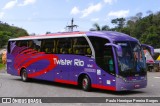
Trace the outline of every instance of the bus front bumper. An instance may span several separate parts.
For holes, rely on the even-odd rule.
[[[147,80],[141,80],[131,81],[127,81],[120,79],[122,78],[117,78],[116,81],[116,91],[120,91],[131,90],[143,88],[146,88],[147,84]]]

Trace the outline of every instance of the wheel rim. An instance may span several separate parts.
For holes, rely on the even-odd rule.
[[[88,84],[88,80],[87,79],[83,79],[82,86],[83,84],[83,88],[86,88]]]
[[[22,78],[25,82],[26,79],[26,75],[27,76],[26,72],[23,72],[22,77]]]

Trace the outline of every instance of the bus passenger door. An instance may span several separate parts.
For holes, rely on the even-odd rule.
[[[109,90],[113,90],[115,86],[115,74],[116,70],[115,72],[114,61],[112,49],[111,47],[105,47],[104,51],[103,60],[103,69],[104,71],[102,73],[102,78],[103,84],[102,82],[103,86],[106,86]]]

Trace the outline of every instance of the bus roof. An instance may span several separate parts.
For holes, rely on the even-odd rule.
[[[126,34],[118,32],[112,31],[92,31],[84,32],[80,32],[76,31],[78,32],[63,32],[48,34],[44,35],[32,36],[27,36],[11,39],[10,38],[11,42],[13,40],[24,40],[35,39],[50,38],[56,38],[67,37],[71,37],[86,36],[92,36],[105,38],[109,40],[110,42],[117,41],[138,41],[138,40]]]
[[[137,39],[130,36],[126,34],[118,32],[112,31],[90,31],[92,32],[87,32],[87,35],[90,36],[94,36],[99,37],[97,36],[101,37],[106,38],[111,42],[116,41],[139,41]]]

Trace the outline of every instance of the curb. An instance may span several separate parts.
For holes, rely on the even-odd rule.
[[[6,69],[2,69],[1,68],[0,73],[7,73],[7,70]]]

